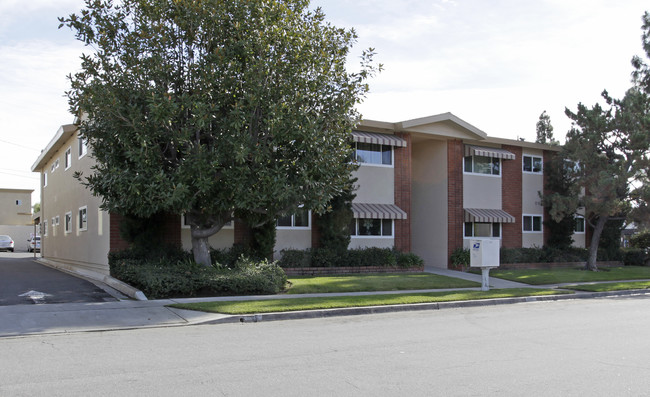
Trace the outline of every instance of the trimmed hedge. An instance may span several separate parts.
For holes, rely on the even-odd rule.
[[[138,254],[128,250],[109,254],[110,272],[112,276],[141,290],[147,297],[155,299],[179,297],[270,294],[275,294],[284,289],[287,281],[286,273],[274,262],[252,260],[242,255],[238,259],[227,265],[216,263],[211,267],[206,267],[195,263],[188,253],[182,252],[173,253],[170,258],[164,256],[143,258]]]
[[[279,265],[284,268],[332,267],[368,267],[372,266],[387,267],[396,267],[405,269],[423,266],[424,263],[422,259],[413,253],[403,253],[394,249],[370,247],[372,248],[352,249],[343,252],[343,253],[328,249],[323,248],[319,248],[300,250],[289,249],[280,251],[282,255],[279,261]]]

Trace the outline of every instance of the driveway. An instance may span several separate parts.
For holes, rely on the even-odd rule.
[[[103,302],[118,300],[102,289],[90,282],[40,264],[34,261],[33,254],[2,252],[0,256],[0,306],[28,304]]]

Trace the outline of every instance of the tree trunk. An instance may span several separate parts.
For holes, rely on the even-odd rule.
[[[195,262],[204,266],[210,266],[212,265],[210,253],[210,248],[208,240],[208,237],[200,237],[196,236],[192,232],[192,250]]]
[[[591,240],[589,251],[589,255],[588,260],[585,266],[586,270],[596,271],[598,270],[596,262],[597,258],[598,246],[601,234],[608,219],[608,217],[604,216],[600,216],[595,227]]]

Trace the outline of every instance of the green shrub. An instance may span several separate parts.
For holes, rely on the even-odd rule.
[[[284,268],[299,267],[311,267],[311,250],[285,249],[281,251],[281,258],[278,262],[279,265]]]
[[[342,252],[326,248],[318,248],[303,250],[283,250],[279,265],[283,267],[365,267],[372,266],[409,268],[422,266],[424,262],[420,257],[412,253],[402,253],[394,249],[370,247],[369,248],[353,249],[347,250]]]
[[[630,242],[632,246],[632,247],[637,248],[645,249],[650,248],[650,231],[645,231],[634,235],[630,238]]]
[[[645,250],[640,248],[631,248],[623,250],[623,262],[625,266],[644,266],[648,260],[648,256]]]
[[[116,253],[112,258],[110,263],[111,275],[141,290],[147,296],[154,299],[178,297],[199,296],[266,294],[274,294],[280,292],[286,284],[286,276],[284,272],[275,262],[271,263],[266,260],[260,261],[255,261],[242,256],[230,265],[206,267],[197,264],[189,258],[178,260],[172,260],[164,258],[152,259],[134,258],[132,253]]]
[[[340,253],[334,250],[327,248],[315,248],[307,251],[310,251],[311,267],[337,267],[346,266],[346,262],[348,258],[348,255],[344,253]]]
[[[470,266],[470,253],[469,249],[457,248],[451,253],[450,259],[451,265],[455,268],[461,268],[464,266]]]
[[[409,268],[420,267],[424,265],[423,259],[413,253],[405,253],[397,252],[397,267],[407,269]]]

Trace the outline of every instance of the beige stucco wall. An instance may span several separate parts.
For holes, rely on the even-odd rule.
[[[0,189],[0,225],[19,225],[23,226],[32,224],[31,194],[34,190],[10,189]]]
[[[447,248],[448,240],[447,235],[448,211],[447,202],[448,198],[447,157],[447,141],[429,140],[413,144],[412,151],[412,198],[411,207],[412,251],[425,260],[425,265],[443,268],[447,268]]]
[[[463,208],[501,209],[502,209],[502,181],[500,176],[494,176],[477,174],[463,173]]]
[[[352,176],[358,178],[356,183],[357,187],[355,201],[361,203],[386,204],[394,204],[394,167],[361,164],[356,171],[352,173]]]
[[[298,228],[292,229],[278,228],[276,231],[276,243],[274,249],[274,258],[279,260],[280,252],[284,249],[294,249],[303,250],[311,247],[311,228]]]
[[[234,242],[234,228],[230,227],[228,228],[222,228],[219,232],[212,236],[208,239],[210,246],[215,249],[222,249],[231,248]],[[191,236],[191,232],[189,228],[181,228],[181,238],[182,248],[188,251],[192,249]]]
[[[73,263],[80,267],[108,274],[108,262],[107,257],[110,239],[109,232],[109,214],[100,210],[101,199],[93,195],[72,176],[77,171],[89,176],[94,161],[90,152],[79,159],[77,133],[73,133],[47,162],[41,173],[41,184],[43,180],[42,173],[47,172],[47,185],[41,188],[41,222],[46,221],[48,229],[46,237],[42,231],[42,245],[41,254],[45,258]],[[87,231],[80,230],[78,224],[79,208],[87,206]],[[65,215],[69,211],[72,216],[71,232],[65,234]],[[71,148],[71,167],[65,170],[65,150]],[[52,170],[51,166],[58,158],[59,164],[58,168]],[[52,218],[59,217],[59,225],[52,225]]]

